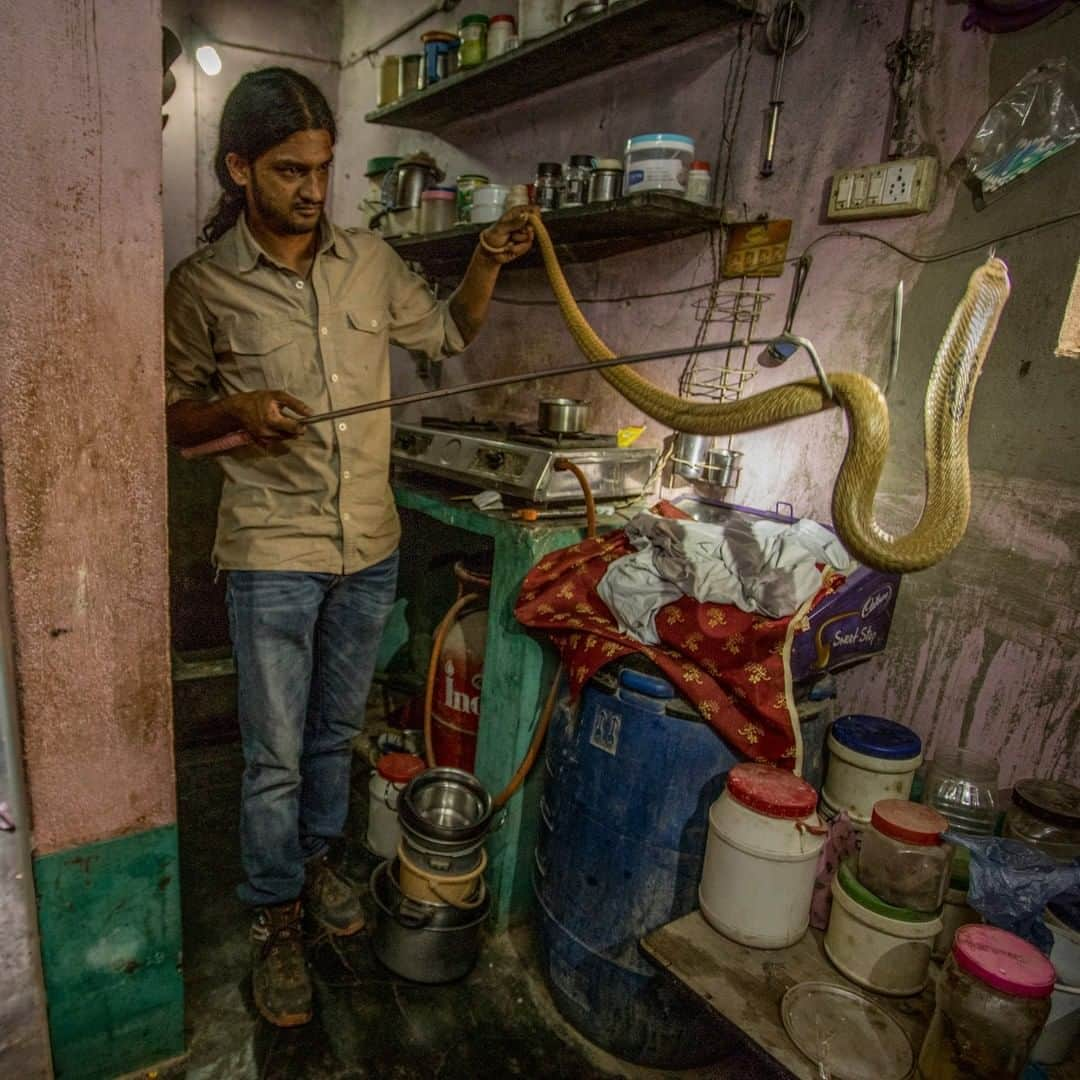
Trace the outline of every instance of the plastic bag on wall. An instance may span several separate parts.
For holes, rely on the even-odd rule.
[[[1047,854],[1016,840],[997,837],[973,837],[949,831],[944,837],[949,842],[962,845],[970,851],[970,882],[967,901],[988,923],[1010,931],[1031,942],[1048,954],[1054,940],[1043,920],[1043,913],[1049,901],[1070,902],[1080,899],[1080,858],[1069,865],[1058,863]]]
[[[1043,62],[1025,75],[983,115],[958,157],[968,183],[975,191],[977,200],[991,194],[1048,158],[1080,140],[1080,72],[1063,57]]]

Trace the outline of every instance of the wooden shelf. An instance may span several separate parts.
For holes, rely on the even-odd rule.
[[[701,205],[679,197],[658,192],[648,192],[625,197],[612,201],[545,213],[543,220],[556,247],[560,260],[567,263],[591,261],[720,227],[722,220],[720,208]],[[402,237],[388,237],[387,241],[404,259],[420,263],[428,274],[436,278],[462,276],[467,266],[483,224],[460,226],[440,233]],[[542,265],[539,251],[535,248],[530,254],[508,265],[507,269]]]
[[[742,0],[685,0],[677,6],[663,0],[620,0],[604,12],[573,23],[473,69],[463,70],[429,87],[367,114],[366,121],[436,133],[455,121],[474,116],[666,48],[749,17],[752,9]]]

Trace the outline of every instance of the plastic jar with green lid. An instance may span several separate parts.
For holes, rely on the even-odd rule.
[[[465,16],[460,20],[459,29],[460,46],[459,53],[459,66],[464,69],[474,67],[485,62],[487,54],[486,46],[489,18],[486,14],[473,13]]]
[[[1035,946],[1000,928],[984,925],[967,925],[957,930],[951,953],[943,965],[936,992],[936,1008],[919,1055],[918,1076],[925,1080],[1013,1080],[1020,1077],[1050,1010],[1055,978],[1054,966]]]

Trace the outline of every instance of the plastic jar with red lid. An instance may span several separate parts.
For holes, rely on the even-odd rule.
[[[1036,947],[1007,931],[992,926],[970,925],[958,929],[951,952],[943,965],[936,992],[936,1008],[919,1055],[918,1074],[923,1080],[1015,1080],[1020,1077],[1049,1013],[1055,978],[1054,966]]]
[[[877,801],[872,810],[870,826],[862,834],[858,865],[858,879],[865,888],[889,904],[922,912],[937,912],[942,906],[949,884],[953,847],[943,841],[941,835],[949,827],[946,818],[931,807],[899,799]]]

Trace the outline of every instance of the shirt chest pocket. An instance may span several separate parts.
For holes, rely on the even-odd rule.
[[[384,312],[372,309],[352,308],[345,312],[343,339],[345,370],[352,395],[364,399],[389,396],[388,335],[388,321]]]
[[[266,389],[293,390],[303,378],[295,327],[289,323],[252,319],[222,320],[214,332],[213,343],[221,377],[229,391],[238,392]]]

